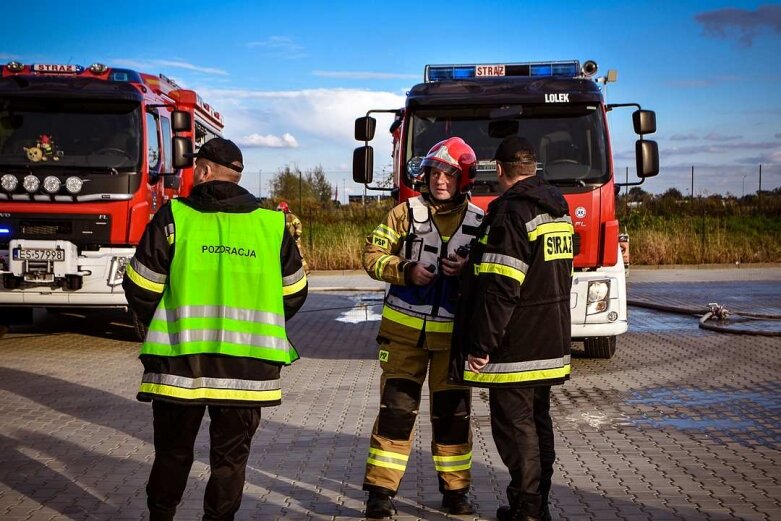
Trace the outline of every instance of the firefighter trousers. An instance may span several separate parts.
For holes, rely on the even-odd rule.
[[[380,410],[372,431],[363,489],[395,495],[405,472],[414,437],[414,426],[420,404],[422,387],[427,375],[430,395],[430,418],[433,434],[431,449],[441,492],[465,492],[469,489],[471,476],[472,439],[470,423],[471,388],[448,384],[449,350],[430,351],[425,348],[380,340],[380,360],[382,369]]]
[[[525,515],[538,516],[541,508],[548,503],[555,458],[553,425],[550,415],[550,386],[523,388],[491,388],[489,394],[492,435],[503,463],[507,466],[511,479],[507,492],[511,506],[521,508],[520,503],[524,503],[522,510]]]
[[[194,457],[194,445],[206,407],[202,405],[184,405],[153,399],[153,412],[155,457],[147,488],[147,502],[150,513],[150,521],[171,521],[184,492]],[[210,463],[211,473],[204,495],[204,521],[224,521],[233,520],[242,500],[246,468],[252,438],[258,427],[261,415],[261,407],[245,407],[209,406],[210,426]]]

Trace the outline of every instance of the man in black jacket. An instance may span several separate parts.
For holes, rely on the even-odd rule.
[[[514,136],[503,140],[495,155],[497,178],[503,194],[491,203],[462,277],[451,355],[451,378],[469,385],[489,388],[492,433],[500,455],[512,476],[507,491],[510,504],[497,510],[497,519],[531,521],[550,519],[548,499],[555,456],[550,407],[550,386],[568,380],[570,372],[570,301],[572,262],[572,227],[567,204],[559,190],[535,175],[537,162],[533,149],[524,139]]]
[[[123,283],[129,305],[148,330],[139,356],[145,368],[137,399],[152,402],[155,456],[146,491],[151,521],[171,521],[183,494],[193,460],[193,447],[206,408],[210,417],[210,476],[204,496],[204,521],[232,520],[240,505],[252,437],[260,424],[261,408],[281,403],[280,369],[299,357],[286,336],[285,323],[303,304],[307,294],[307,282],[298,251],[281,214],[260,208],[255,197],[237,184],[243,167],[242,153],[233,142],[215,137],[199,148],[194,169],[194,188],[188,197],[175,199],[160,209],[149,224],[126,271]]]

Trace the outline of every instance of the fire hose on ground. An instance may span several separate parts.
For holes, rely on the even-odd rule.
[[[637,299],[627,299],[627,305],[632,306],[672,313],[699,316],[699,328],[717,332],[724,333],[774,337],[781,336],[781,330],[774,331],[759,329],[753,329],[726,324],[730,315],[735,316],[748,320],[767,321],[781,321],[781,315],[754,313],[739,311],[730,311],[724,306],[717,303],[710,303],[705,307],[694,307],[670,306]]]

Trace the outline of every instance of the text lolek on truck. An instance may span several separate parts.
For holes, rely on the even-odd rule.
[[[156,76],[122,68],[111,68],[97,62],[89,67],[57,64],[24,64],[14,61],[0,67],[0,325],[30,322],[33,308],[128,308],[121,284],[125,269],[146,226],[156,211],[169,199],[189,193],[193,185],[192,159],[184,157],[209,139],[222,134],[223,118],[193,91],[181,88],[163,75]]]
[[[643,137],[656,131],[655,113],[635,103],[605,104],[603,92],[604,85],[617,79],[614,70],[598,78],[596,61],[567,61],[496,64],[426,65],[423,82],[409,90],[404,109],[372,110],[355,122],[355,139],[365,143],[353,153],[353,177],[356,182],[368,184],[373,180],[373,148],[367,143],[373,139],[376,125],[372,113],[391,113],[396,117],[390,129],[393,141],[393,191],[396,201],[401,202],[417,195],[415,187],[421,173],[420,161],[434,144],[451,136],[461,137],[474,149],[478,159],[476,176],[471,191],[472,201],[484,209],[500,194],[495,174],[494,153],[503,139],[513,135],[522,136],[534,146],[538,157],[538,175],[560,188],[568,202],[575,234],[572,239],[574,268],[571,298],[572,339],[583,342],[587,357],[610,358],[615,353],[617,336],[628,330],[625,266],[619,249],[619,226],[615,212],[615,200],[619,184],[615,179],[607,114],[617,107],[635,107],[632,117],[636,135],[636,165],[639,184],[659,171],[658,144]]]

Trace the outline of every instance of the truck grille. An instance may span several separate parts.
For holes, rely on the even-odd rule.
[[[72,222],[42,222],[38,221],[34,222],[28,222],[22,221],[20,226],[22,234],[26,236],[38,236],[42,237],[66,234],[72,233]]]

